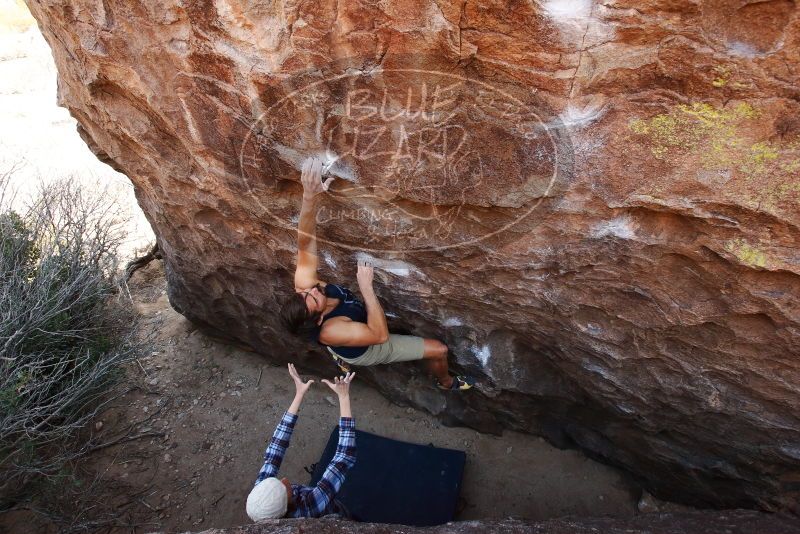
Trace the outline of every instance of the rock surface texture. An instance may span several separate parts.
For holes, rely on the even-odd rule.
[[[322,279],[355,286],[355,259],[371,259],[378,266],[376,284],[394,329],[442,339],[451,347],[451,362],[481,380],[479,391],[442,395],[415,363],[365,369],[360,374],[395,400],[426,408],[449,424],[464,424],[495,433],[507,427],[535,433],[627,469],[656,496],[697,505],[792,508],[800,496],[800,233],[800,6],[794,0],[533,0],[524,2],[444,0],[278,2],[233,0],[43,1],[28,3],[52,49],[59,71],[59,99],[77,119],[83,137],[98,156],[129,176],[164,253],[172,304],[189,318],[250,344],[277,361],[296,361],[330,375],[335,367],[320,350],[285,336],[278,322],[276,300],[290,291],[300,199],[299,164],[307,154],[324,154],[329,172],[338,178],[318,213]]]
[[[607,534],[717,534],[723,532],[727,534],[799,534],[800,528],[793,519],[783,516],[737,510],[738,511],[672,514],[647,514],[631,519],[593,518],[567,518],[536,522],[525,522],[512,520],[500,521],[470,521],[449,523],[441,526],[424,528],[395,525],[374,524],[324,519],[278,520],[231,529],[214,529],[206,530],[199,534],[300,534],[308,531],[317,534],[592,534],[600,533]]]

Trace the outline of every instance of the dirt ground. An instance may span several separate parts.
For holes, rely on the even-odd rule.
[[[126,487],[127,496],[108,495],[123,510],[123,501],[132,523],[147,523],[127,532],[177,532],[248,524],[244,503],[260,467],[266,442],[293,396],[295,388],[285,368],[274,366],[263,356],[208,338],[169,306],[161,262],[155,262],[135,274],[129,287],[141,318],[142,335],[151,337],[149,354],[128,368],[127,384],[134,387],[97,421],[93,429],[99,442],[114,443],[95,452],[89,462],[109,487]],[[618,471],[595,462],[576,451],[562,451],[533,436],[507,431],[500,437],[465,429],[445,427],[428,414],[393,404],[356,378],[350,390],[357,428],[399,440],[463,450],[467,459],[457,520],[506,517],[541,519],[567,515],[628,517],[634,515],[641,491]],[[311,476],[303,469],[317,461],[338,418],[335,396],[323,385],[317,383],[307,395],[281,473],[292,481],[306,484]],[[19,522],[11,532],[28,531]]]

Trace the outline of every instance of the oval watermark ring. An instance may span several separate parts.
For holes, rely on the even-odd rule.
[[[244,137],[239,154],[239,169],[245,188],[259,208],[285,230],[298,230],[287,203],[266,201],[264,166],[275,174],[300,168],[306,156],[321,156],[326,173],[337,177],[317,215],[319,225],[355,224],[348,237],[337,239],[330,234],[343,233],[334,228],[326,238],[318,232],[317,241],[359,251],[394,254],[440,250],[473,245],[502,234],[529,217],[554,190],[556,185],[570,179],[573,161],[572,145],[565,126],[534,93],[505,82],[490,82],[440,70],[388,65],[385,57],[384,64],[373,68],[354,67],[353,59],[342,61],[325,70],[304,71],[283,80],[278,86],[269,86],[253,105],[262,110]],[[412,63],[420,64],[420,56],[410,56]]]

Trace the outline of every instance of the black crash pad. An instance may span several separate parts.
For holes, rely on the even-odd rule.
[[[368,522],[401,524],[415,526],[430,526],[442,524],[453,520],[460,489],[466,456],[463,451],[414,444],[394,440],[356,429],[357,462],[347,474],[343,485],[337,497],[348,509],[355,520]],[[312,475],[311,484],[316,485],[334,454],[338,441],[338,426],[336,426]]]

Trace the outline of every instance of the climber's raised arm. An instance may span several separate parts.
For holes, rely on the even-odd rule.
[[[303,187],[303,194],[298,227],[298,257],[294,280],[295,288],[298,291],[309,289],[318,283],[317,273],[318,263],[316,229],[317,207],[320,193],[326,191],[334,177],[329,178],[324,183],[321,179],[322,163],[318,157],[308,157],[302,165],[301,180]]]
[[[385,314],[373,288],[373,267],[359,262],[357,278],[363,302],[345,287],[320,281],[317,272],[319,266],[316,229],[319,194],[327,190],[332,178],[322,182],[322,162],[313,156],[303,163],[301,177],[303,196],[298,228],[298,257],[294,280],[295,291],[281,298],[280,317],[287,330],[293,334],[317,342],[326,347],[340,369],[349,371],[349,365],[371,365],[424,359],[440,388],[447,390],[468,390],[475,382],[467,376],[450,374],[447,359],[448,347],[440,341],[411,335],[390,334]]]

